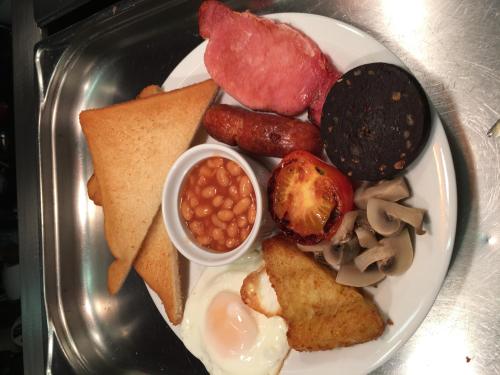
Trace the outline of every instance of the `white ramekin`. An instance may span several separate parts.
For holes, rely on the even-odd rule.
[[[163,188],[162,205],[163,220],[170,238],[175,247],[187,258],[196,263],[207,266],[217,266],[230,263],[240,257],[248,250],[254,249],[259,245],[261,240],[272,233],[273,225],[267,206],[267,185],[270,173],[266,168],[249,157],[241,154],[229,147],[218,144],[202,144],[189,149],[178,158],[169,171]],[[180,192],[187,173],[200,161],[213,156],[223,157],[234,161],[239,164],[251,181],[255,193],[256,203],[256,218],[252,229],[245,241],[236,248],[228,252],[213,252],[198,245],[195,241],[190,231],[186,226],[180,212],[179,202]]]

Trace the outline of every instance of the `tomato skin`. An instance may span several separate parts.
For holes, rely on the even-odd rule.
[[[318,243],[325,239],[330,239],[336,232],[342,220],[345,213],[353,209],[353,190],[352,185],[348,177],[334,167],[306,151],[294,151],[284,157],[279,165],[275,168],[270,179],[268,186],[269,208],[271,215],[282,231],[288,236],[300,243],[308,245]],[[321,232],[305,235],[293,230],[288,219],[281,217],[277,214],[275,195],[280,172],[294,163],[301,166],[305,166],[310,168],[312,165],[319,175],[328,179],[329,186],[333,188],[333,194],[336,204],[323,228]],[[301,187],[297,187],[299,191]]]

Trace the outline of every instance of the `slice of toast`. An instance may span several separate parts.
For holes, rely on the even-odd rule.
[[[140,276],[159,296],[163,304],[169,320],[175,325],[182,321],[183,311],[183,296],[181,284],[181,276],[179,270],[180,256],[170,240],[164,226],[161,209],[159,209],[142,245],[139,254],[134,263],[134,267]]]
[[[83,111],[80,115],[80,122],[88,143],[93,162],[95,173],[99,183],[103,206],[106,238],[111,251],[116,258],[108,272],[108,288],[112,294],[116,293],[121,287],[135,259],[148,230],[160,206],[162,186],[168,170],[175,160],[189,145],[198,127],[201,117],[215,95],[218,88],[211,79],[184,88],[99,109]]]
[[[164,306],[167,315],[169,319],[174,325],[178,324],[182,321],[183,311],[183,295],[181,285],[181,276],[179,270],[179,255],[170,240],[164,226],[162,218],[161,209],[159,209],[145,237],[133,266],[140,276],[159,296]],[[87,184],[89,197],[97,205],[101,205],[100,191],[98,181],[94,173],[89,179]]]
[[[179,271],[180,267],[179,263],[186,260],[181,257],[173,246],[169,239],[161,217],[161,210],[159,209],[152,224],[147,233],[134,263],[134,268],[143,280],[157,293],[163,304],[167,315],[169,319],[174,325],[178,324],[182,321],[183,311],[183,295],[181,285],[182,277]],[[97,205],[102,205],[101,195],[98,181],[96,175],[92,174],[88,181],[87,186],[89,198]],[[150,85],[143,89],[136,98],[144,98],[162,92],[161,87],[154,85]]]
[[[163,223],[161,209],[159,209],[148,231],[133,265],[135,269],[142,279],[157,293],[163,304],[167,315],[172,324],[177,325],[182,321],[183,313],[183,294],[181,282],[182,278],[180,272],[180,261],[183,260],[174,247],[169,238]],[[89,197],[97,205],[101,205],[99,185],[96,176],[92,175],[87,183]]]
[[[89,198],[98,206],[102,206],[102,199],[100,190],[98,182],[95,174],[92,174],[87,183],[87,189]],[[156,85],[150,85],[143,88],[137,97],[138,99],[142,98],[146,98],[153,95],[163,92],[160,86]]]
[[[288,322],[288,343],[294,349],[300,351],[308,351],[325,350],[358,344],[375,339],[383,333],[385,324],[375,304],[354,288],[341,285],[335,282],[335,274],[330,270],[314,261],[312,257],[299,250],[294,242],[281,236],[276,236],[263,242],[263,253],[266,271],[275,290],[282,310],[281,316]]]

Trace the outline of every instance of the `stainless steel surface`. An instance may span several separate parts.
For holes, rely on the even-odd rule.
[[[456,242],[450,267],[442,289],[429,315],[413,337],[376,374],[461,373],[500,373],[500,209],[500,162],[499,139],[486,137],[487,131],[500,116],[500,1],[411,1],[391,0],[294,2],[284,1],[229,2],[235,8],[249,8],[261,13],[293,11],[326,15],[354,25],[372,35],[402,59],[423,85],[443,120],[452,149],[457,174],[459,211]],[[121,372],[161,373],[174,359],[167,353],[173,339],[166,326],[158,323],[153,333],[149,322],[159,315],[148,301],[140,281],[134,274],[116,299],[109,297],[105,289],[105,271],[109,261],[102,235],[102,215],[87,199],[85,183],[91,172],[91,164],[77,120],[78,112],[84,108],[103,105],[131,98],[146,84],[161,82],[186,53],[200,41],[196,34],[195,15],[197,4],[145,2],[143,7],[132,7],[110,18],[83,28],[61,58],[51,79],[41,111],[40,130],[43,200],[44,266],[46,300],[50,327],[55,331],[64,353],[77,371],[101,372],[105,370]],[[186,373],[200,371],[186,367]]]

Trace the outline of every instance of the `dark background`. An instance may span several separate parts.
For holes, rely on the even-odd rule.
[[[19,262],[19,256],[17,222],[17,209],[14,137],[13,96],[12,49],[11,18],[10,1],[0,0],[0,277],[0,375],[9,374],[19,374],[23,372],[22,348],[12,340],[12,336],[21,337],[20,321],[21,309],[19,296],[15,290],[19,290],[18,266]],[[3,281],[8,268],[10,276],[8,282]]]

